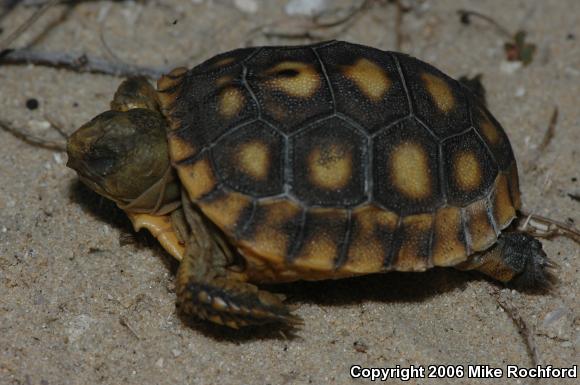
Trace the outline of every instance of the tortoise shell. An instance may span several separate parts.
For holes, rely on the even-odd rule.
[[[190,70],[179,68],[158,80],[158,90],[163,110],[171,125],[168,137],[172,162],[193,203],[224,233],[245,258],[254,282],[333,278],[384,271],[421,271],[436,266],[454,266],[495,243],[501,230],[509,225],[520,205],[517,168],[509,140],[499,123],[467,88],[430,65],[406,55],[338,41],[306,46],[245,48],[223,53]]]

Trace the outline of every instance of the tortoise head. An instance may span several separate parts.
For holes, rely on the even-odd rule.
[[[167,122],[163,115],[155,109],[123,107],[129,105],[127,89],[131,87],[138,90],[137,96],[142,97],[143,93],[134,87],[135,80],[131,79],[121,85],[111,105],[115,110],[106,111],[82,126],[69,137],[67,145],[68,161],[67,165],[78,173],[80,180],[97,193],[116,202],[119,207],[130,212],[164,213],[170,211],[169,206],[175,207],[179,200],[180,188],[170,164],[166,134]],[[140,102],[140,106],[149,107]]]

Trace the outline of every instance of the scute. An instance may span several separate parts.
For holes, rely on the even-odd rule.
[[[395,121],[408,115],[410,111],[402,80],[399,74],[396,62],[393,56],[376,49],[354,44],[340,42],[317,49],[317,51],[325,67],[329,81],[332,86],[335,105],[337,111],[350,117],[359,123],[365,131],[371,134]]]
[[[385,263],[389,262],[394,233],[397,228],[399,221],[399,216],[392,212],[383,209],[373,204],[365,205],[353,210],[350,231],[351,233],[348,246],[347,258],[339,268],[340,271],[352,274],[362,274],[376,272],[385,269]]]
[[[414,112],[439,138],[443,139],[463,131],[470,127],[469,106],[466,90],[460,84],[432,66],[403,54],[396,54],[404,76]]]
[[[328,271],[333,269],[335,265],[339,262],[344,254],[348,227],[348,214],[347,210],[343,210],[319,208],[312,208],[306,213],[305,222],[302,231],[302,238],[299,246],[289,257],[294,265],[301,269],[308,269]]]
[[[295,47],[281,48],[265,47],[249,60],[247,64],[247,82],[261,108],[261,117],[276,126],[285,134],[290,134],[300,129],[306,124],[319,118],[331,114],[333,109],[331,91],[324,77],[321,65],[313,50],[309,47]]]
[[[271,282],[351,276],[389,270],[420,271],[436,266],[452,266],[465,261],[470,254],[488,248],[513,219],[520,204],[517,169],[511,146],[502,127],[469,90],[430,65],[406,55],[343,42],[328,42],[309,46],[250,48],[223,53],[186,72],[180,68],[159,81],[161,106],[170,123],[169,142],[171,159],[190,198],[224,233],[246,259],[252,271],[248,273],[255,281]]]
[[[268,260],[275,262],[285,260],[286,256],[290,255],[294,247],[296,247],[296,241],[303,225],[304,211],[300,206],[286,199],[268,199],[258,202],[255,206],[254,211],[251,219],[245,228],[244,232],[240,234],[239,241],[242,248],[246,248]]]
[[[331,118],[316,123],[290,138],[290,162],[289,171],[291,171],[290,184],[292,193],[301,201],[310,206],[315,205],[330,207],[352,206],[360,203],[366,199],[365,189],[366,167],[368,163],[366,147],[366,138],[345,121],[337,118]]]
[[[497,165],[486,149],[484,144],[473,129],[463,134],[451,138],[443,143],[442,148],[444,156],[444,160],[446,180],[446,189],[448,202],[452,205],[462,207],[476,200],[481,199],[487,195],[494,184],[494,181],[499,171]]]
[[[180,78],[179,93],[172,99],[168,99],[171,105],[164,105],[164,110],[169,119],[171,124],[170,141],[170,149],[173,150],[174,145],[177,141],[188,143],[194,150],[191,156],[196,156],[200,151],[240,125],[255,120],[258,116],[258,106],[249,90],[243,84],[243,66],[239,63],[235,62],[225,67],[203,72],[201,70],[207,67],[212,68],[210,64],[194,68]]]
[[[404,214],[431,212],[435,208],[441,205],[443,201],[439,178],[439,147],[434,138],[415,120],[411,118],[397,123],[380,132],[373,140],[373,198],[385,207],[397,213]]]
[[[284,138],[274,129],[259,121],[255,121],[241,126],[218,141],[211,151],[213,162],[223,184],[234,190],[256,197],[276,195],[283,192],[284,176]]]
[[[483,105],[475,105],[472,112],[473,116],[475,130],[488,148],[491,155],[500,170],[506,172],[513,163],[514,165],[514,156],[508,137],[499,123],[487,110]]]

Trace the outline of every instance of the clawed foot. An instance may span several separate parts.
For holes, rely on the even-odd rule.
[[[286,305],[282,303],[282,297],[259,289],[255,286],[247,283],[221,278],[216,278],[210,282],[205,283],[190,281],[178,290],[178,307],[184,314],[193,315],[209,321],[236,329],[244,326],[265,324],[277,322],[294,325],[302,323],[301,319],[291,313],[291,309]]]

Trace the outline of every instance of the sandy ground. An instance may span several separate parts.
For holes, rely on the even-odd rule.
[[[579,246],[563,238],[543,242],[546,251],[559,266],[559,283],[550,294],[528,294],[505,289],[478,276],[440,269],[423,274],[393,274],[330,282],[290,284],[273,288],[288,295],[306,324],[285,339],[273,328],[232,333],[197,322],[186,322],[176,315],[173,279],[177,265],[146,235],[137,235],[132,242],[121,241],[132,231],[122,212],[81,186],[73,172],[65,167],[66,154],[35,148],[0,130],[0,384],[342,384],[371,382],[349,378],[350,365],[382,367],[440,364],[486,364],[504,369],[509,363],[529,367],[533,364],[518,328],[492,294],[498,289],[501,300],[514,308],[529,328],[541,364],[567,368],[580,362]],[[482,73],[491,109],[507,130],[520,165],[524,207],[555,219],[580,223],[580,204],[567,194],[580,194],[580,110],[578,104],[580,90],[579,1],[491,1],[420,1],[404,16],[404,50],[437,66],[452,76]],[[174,1],[84,2],[74,7],[56,6],[14,43],[14,47],[33,43],[38,50],[82,52],[124,62],[157,67],[192,65],[221,51],[251,44],[295,44],[307,41],[267,36],[255,28],[286,18],[283,1],[260,1],[254,13],[246,0],[244,12],[227,1]],[[46,121],[53,120],[70,132],[106,107],[121,78],[31,66],[0,66],[0,117],[43,137],[59,139]],[[387,49],[395,49],[395,6],[377,4],[342,31],[313,31],[317,38],[339,38]],[[474,9],[494,17],[512,31],[526,29],[529,40],[537,45],[537,53],[531,65],[515,70],[504,62],[503,37],[486,23],[474,19],[469,26],[461,24],[455,10],[462,8]],[[31,14],[32,8],[19,8],[2,21],[3,37]],[[555,105],[560,112],[553,140],[542,153],[538,151]],[[476,383],[483,380],[465,379],[413,379],[410,384]],[[40,107],[32,111],[26,108],[28,98],[37,98]],[[534,383],[531,379],[509,380],[504,377],[496,383]],[[297,26],[286,21],[285,29]]]

